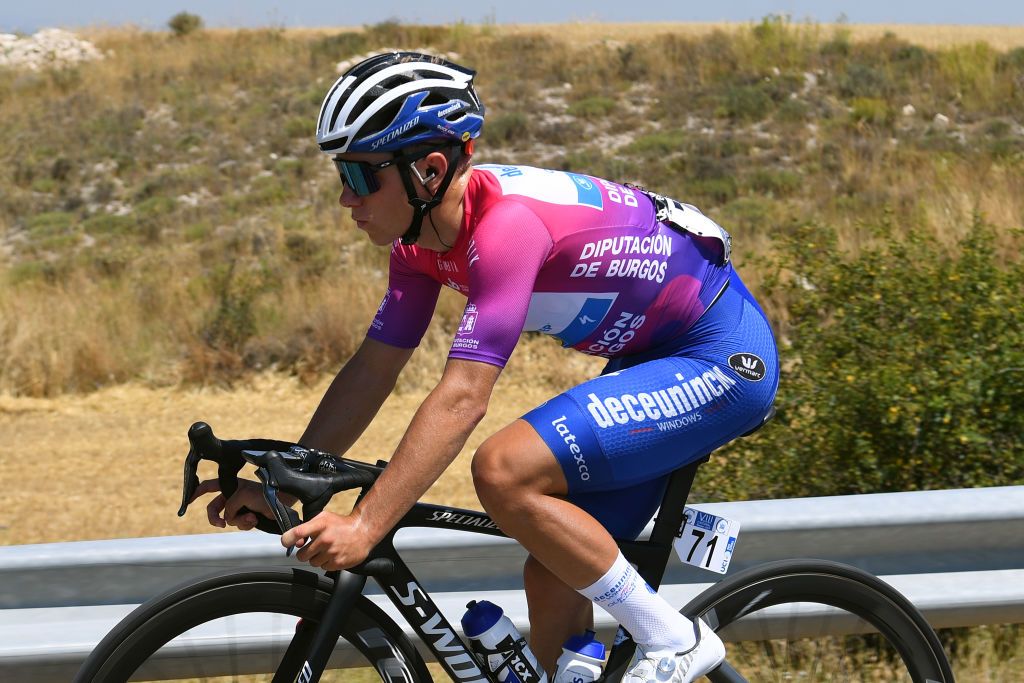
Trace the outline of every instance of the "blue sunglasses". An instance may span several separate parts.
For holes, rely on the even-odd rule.
[[[339,172],[342,184],[349,186],[358,197],[368,196],[381,188],[376,177],[377,172],[394,164],[398,159],[387,160],[379,164],[372,164],[361,161],[347,161],[334,157],[333,161]]]
[[[397,163],[417,160],[436,150],[431,149],[421,152],[397,156],[391,159],[375,164],[363,161],[349,161],[343,160],[338,157],[331,157],[339,172],[342,184],[352,188],[353,192],[358,196],[365,197],[379,190],[380,185],[376,177],[376,173]]]

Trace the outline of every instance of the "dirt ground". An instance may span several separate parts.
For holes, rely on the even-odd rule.
[[[65,396],[53,399],[0,398],[0,433],[4,447],[0,454],[0,545],[219,532],[207,524],[203,505],[193,505],[183,519],[176,516],[182,492],[182,465],[188,450],[186,431],[194,421],[204,420],[223,438],[264,437],[297,440],[328,384],[328,378],[310,388],[288,377],[265,375],[231,391],[208,389],[156,389],[133,385],[119,386],[83,396]],[[423,500],[476,509],[479,504],[472,487],[469,466],[473,451],[487,436],[549,397],[552,389],[528,386],[503,377],[499,382],[487,416],[471,437],[463,452]],[[381,413],[348,455],[363,460],[388,459],[424,394],[411,392],[391,396]],[[215,467],[205,462],[200,478],[214,477]],[[343,513],[344,500],[330,508]]]

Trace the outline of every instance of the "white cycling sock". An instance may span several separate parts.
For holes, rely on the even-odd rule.
[[[647,648],[686,650],[692,647],[696,640],[693,623],[678,612],[646,583],[620,552],[610,569],[596,582],[577,591],[610,613],[631,635],[636,643]]]

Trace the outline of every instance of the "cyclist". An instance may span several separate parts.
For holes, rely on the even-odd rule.
[[[524,579],[531,620],[531,646],[545,669],[551,672],[562,641],[592,624],[591,601],[603,607],[627,629],[640,647],[623,680],[688,682],[716,667],[725,655],[721,639],[702,622],[691,623],[651,590],[619,551],[612,537],[635,538],[654,513],[672,471],[758,425],[773,401],[779,373],[774,339],[765,315],[731,266],[729,235],[695,208],[642,190],[586,175],[511,165],[470,165],[485,114],[468,68],[420,53],[398,52],[375,56],[352,67],[330,89],[319,113],[317,142],[336,164],[344,186],[339,201],[375,245],[391,245],[389,285],[365,339],[328,388],[300,441],[306,445],[344,454],[374,418],[428,326],[442,284],[464,293],[468,300],[440,381],[419,407],[384,473],[348,516],[326,511],[283,535],[282,543],[301,547],[298,558],[327,570],[360,563],[454,459],[485,412],[495,382],[524,329],[552,334],[565,346],[610,359],[602,375],[558,395],[489,437],[476,452],[471,466],[479,499],[501,529],[529,550]],[[211,524],[252,528],[256,517],[238,512],[242,506],[268,511],[257,486],[251,482],[226,501],[220,495],[207,506]],[[216,491],[216,481],[203,483],[201,492]]]

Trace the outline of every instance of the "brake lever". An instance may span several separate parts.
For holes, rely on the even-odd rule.
[[[200,483],[197,474],[199,461],[202,457],[197,451],[194,445],[190,445],[190,448],[185,460],[184,469],[184,477],[182,501],[177,514],[180,517],[184,516],[188,506]]]
[[[195,422],[188,430],[190,449],[185,461],[182,502],[178,512],[179,518],[184,515],[200,483],[198,476],[198,464],[203,458],[218,463],[218,485],[223,496],[228,499],[238,488],[238,473],[246,463],[241,450],[246,447],[257,449],[277,449],[286,450],[295,444],[289,442],[267,439],[253,439],[241,441],[222,441],[214,436],[212,429],[206,422]],[[275,520],[243,506],[237,513],[242,514],[255,513],[257,520],[256,529],[273,534],[279,533]]]
[[[256,471],[257,476],[263,484],[263,492],[264,498],[273,512],[279,527],[271,532],[278,533],[282,535],[301,522],[299,517],[295,510],[283,504],[278,496],[278,484],[270,472],[264,467],[259,467]],[[286,556],[290,556],[295,547],[289,547],[286,552]],[[261,526],[257,522],[257,529]],[[260,528],[265,532],[269,530]],[[257,514],[258,518],[263,516]]]
[[[238,453],[225,452],[221,441],[215,437],[210,426],[204,422],[195,422],[188,430],[190,449],[185,459],[182,501],[178,511],[179,518],[184,515],[200,483],[198,477],[198,465],[201,459],[212,460],[218,464],[218,484],[225,497],[230,497],[237,488],[237,474],[245,462]]]

